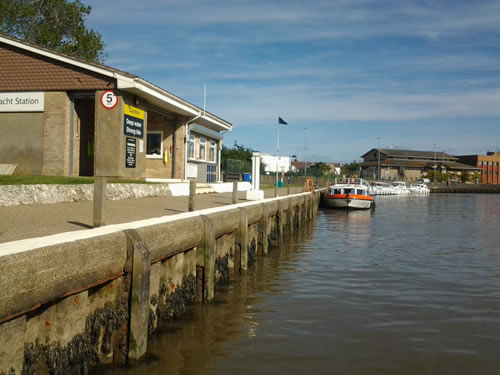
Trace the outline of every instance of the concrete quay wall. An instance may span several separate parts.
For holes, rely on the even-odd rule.
[[[468,184],[462,183],[449,185],[440,183],[429,183],[428,186],[432,193],[500,193],[500,184]]]
[[[320,197],[319,191],[239,204],[87,230],[0,244],[0,374],[29,374],[86,373],[91,366],[139,361],[146,352],[148,337],[164,320],[181,317],[189,303],[208,303],[213,299],[218,285],[229,283],[231,272],[245,272],[256,256],[265,255],[271,246],[277,246],[305,222],[312,220],[317,213]]]

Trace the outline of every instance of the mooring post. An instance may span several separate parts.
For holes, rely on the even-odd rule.
[[[238,199],[238,181],[233,181],[232,199],[232,204],[236,204]]]
[[[288,226],[289,236],[292,236],[294,232],[295,220],[294,221],[295,212],[295,208],[292,203],[294,201],[290,200],[289,199],[289,203],[287,215]]]
[[[202,241],[197,251],[197,256],[196,267],[203,267],[203,302],[207,302],[213,300],[215,292],[215,271],[216,249],[215,233],[213,221],[206,215],[201,216],[203,223],[203,234]]]
[[[128,246],[127,263],[125,267],[125,272],[132,272],[132,280],[130,292],[130,310],[129,333],[129,342],[128,359],[133,362],[139,360],[145,355],[147,350],[148,328],[150,305],[150,284],[151,262],[151,253],[148,247],[140,237],[136,230],[132,229],[126,231]]]
[[[284,201],[279,199],[278,204],[277,223],[279,232],[278,241],[280,246],[283,242],[283,238],[284,238],[283,234],[284,226]]]
[[[262,204],[262,215],[260,220],[259,221],[258,225],[259,237],[262,237],[262,254],[267,254],[269,245],[268,247],[269,229],[269,220],[267,206],[264,204]]]
[[[191,212],[195,210],[195,204],[196,190],[197,180],[195,179],[191,179],[189,185],[189,196],[188,207],[188,211]]]
[[[303,223],[304,202],[305,199],[303,195],[301,195],[299,199],[298,205],[297,208],[298,211],[297,216],[298,222],[297,224],[298,228],[301,228]]]
[[[93,209],[93,227],[99,227],[105,225],[104,217],[107,187],[107,177],[100,177],[96,176],[94,179],[94,186]]]
[[[240,208],[240,222],[235,241],[240,247],[240,270],[246,271],[248,264],[248,210],[245,208]]]

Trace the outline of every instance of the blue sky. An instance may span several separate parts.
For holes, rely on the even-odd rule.
[[[272,154],[276,153],[277,120],[279,115],[290,124],[280,128],[280,155],[296,155],[303,161],[307,133],[307,155],[309,161],[350,162],[377,145],[396,148],[445,151],[451,154],[483,154],[500,150],[500,1],[428,0],[416,1],[394,0],[318,0],[314,1],[230,0],[174,0],[122,1],[82,0],[93,8],[86,24],[101,34],[106,44],[106,64],[137,75],[202,108],[204,85],[207,85],[207,110],[232,123],[234,130],[223,139],[227,146],[232,146],[235,141],[253,149]]]

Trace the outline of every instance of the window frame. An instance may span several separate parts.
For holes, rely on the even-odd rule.
[[[164,132],[160,130],[151,130],[153,131],[148,131],[146,137],[146,158],[149,159],[163,159],[164,147],[163,143],[164,139]],[[149,135],[154,135],[152,134],[159,135],[160,135],[160,154],[149,154],[148,151],[149,144],[148,139],[147,139]]]
[[[214,141],[209,141],[209,158],[208,162],[212,163],[216,163],[217,157],[217,143]],[[213,161],[211,157],[212,153],[212,149],[213,151]]]
[[[192,160],[196,160],[195,157],[195,142],[196,138],[194,135],[190,134],[189,136],[188,145],[188,159]]]
[[[202,137],[200,137],[199,140],[198,151],[199,149],[199,160],[205,162],[206,162],[207,154],[207,149],[206,145],[207,143],[207,139]],[[203,158],[202,155],[202,147],[203,149]]]

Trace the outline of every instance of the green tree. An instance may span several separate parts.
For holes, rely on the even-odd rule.
[[[353,162],[345,164],[341,167],[341,174],[348,176],[357,175],[359,175],[360,165],[360,163],[356,161],[353,161]]]
[[[471,174],[467,171],[462,171],[461,176],[460,174],[460,179],[462,183],[465,183],[469,181],[471,177]]]
[[[331,167],[326,164],[322,162],[318,162],[308,167],[308,170],[309,174],[315,177],[323,177],[327,174],[328,174],[331,169]]]
[[[20,39],[70,55],[95,62],[103,63],[104,59],[104,45],[101,35],[95,31],[85,27],[85,20],[92,10],[91,6],[86,6],[79,0],[72,1],[64,0],[0,0],[0,31]]]
[[[223,167],[226,170],[226,164],[227,160],[240,160],[242,163],[242,172],[252,172],[252,161],[251,161],[254,150],[250,148],[237,143],[235,140],[233,148],[229,148],[223,145],[221,151],[221,156]],[[265,173],[265,165],[261,160],[260,169],[260,173],[263,174]]]

